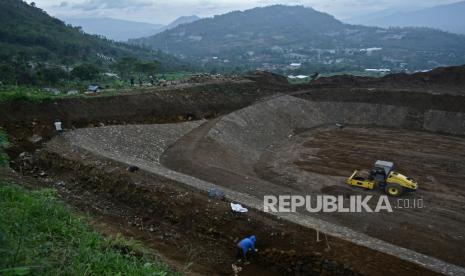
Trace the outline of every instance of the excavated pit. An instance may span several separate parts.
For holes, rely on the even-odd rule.
[[[465,265],[462,257],[464,242],[463,238],[465,202],[465,187],[463,183],[465,176],[465,138],[426,132],[373,127],[349,126],[342,128],[334,126],[325,126],[298,133],[284,143],[263,154],[255,166],[257,176],[283,188],[272,193],[310,195],[325,194],[349,196],[353,194],[378,196],[384,194],[382,190],[367,191],[345,185],[345,180],[354,170],[369,169],[373,164],[373,160],[389,160],[395,162],[397,170],[420,182],[420,189],[414,193],[407,193],[399,199],[390,199],[394,209],[392,214],[381,213],[373,214],[366,213],[356,214],[339,213],[329,214],[316,214],[319,218],[340,225],[344,225],[352,229],[400,246],[459,265]]]
[[[400,95],[395,102],[372,96],[368,102],[364,98],[342,101],[320,98],[303,93],[295,96],[279,96],[255,104],[216,119],[178,124],[115,126],[75,130],[53,140],[44,149],[42,160],[71,158],[76,162],[89,155],[125,165],[137,165],[147,177],[142,194],[138,182],[123,189],[139,191],[131,198],[111,187],[109,193],[119,194],[128,204],[134,204],[138,195],[146,194],[150,199],[151,189],[158,189],[158,200],[143,202],[156,209],[166,205],[169,198],[169,189],[188,189],[188,199],[182,208],[173,203],[170,208],[177,213],[170,226],[179,232],[179,225],[187,226],[191,234],[182,237],[207,252],[211,249],[219,258],[215,261],[206,258],[199,262],[211,272],[223,274],[230,270],[234,249],[227,247],[243,234],[256,233],[259,238],[259,246],[265,250],[260,253],[256,264],[245,268],[244,274],[271,273],[319,274],[330,264],[329,274],[407,274],[411,272],[457,274],[465,273],[463,258],[465,241],[461,229],[465,227],[464,209],[463,164],[465,148],[465,114],[461,107],[445,110],[434,101],[419,107],[401,101]],[[343,179],[354,169],[370,166],[374,159],[388,159],[396,162],[400,170],[419,180],[420,190],[406,198],[423,198],[426,207],[419,209],[396,210],[388,214],[261,214],[263,196],[273,194],[301,194],[305,195],[326,194],[371,194],[378,197],[381,192],[373,191],[367,192],[347,187]],[[205,221],[204,204],[211,204],[205,193],[214,186],[225,192],[227,201],[241,202],[253,210],[243,217],[228,212],[227,203],[221,202],[211,207],[214,219]],[[316,241],[315,229],[328,235],[329,243]],[[199,204],[197,216],[185,208],[195,200]],[[162,187],[150,176],[169,182]],[[202,246],[201,241],[215,239],[210,246]],[[346,126],[339,129],[336,124]],[[142,210],[146,217],[152,217]]]
[[[429,109],[425,106],[420,110],[407,106],[369,103],[310,101],[294,97],[284,96],[251,106],[225,116],[217,121],[204,125],[185,136],[164,154],[163,163],[170,168],[259,198],[265,195],[294,194],[306,195],[329,194],[341,195],[360,194],[372,194],[379,196],[379,192],[365,192],[348,188],[343,181],[354,169],[369,168],[375,159],[384,159],[396,161],[401,169],[420,181],[420,191],[407,197],[411,199],[421,198],[427,206],[421,209],[400,209],[388,214],[311,214],[310,217],[333,223],[404,248],[462,266],[465,242],[462,232],[464,225],[464,210],[463,165],[465,146],[463,113]],[[363,238],[355,237],[344,229],[332,231],[364,244]],[[392,254],[419,260],[424,256],[415,256],[410,252],[404,256],[398,253],[399,248],[393,248]],[[340,130],[335,124],[360,126]],[[303,213],[300,219],[304,220],[310,215]],[[454,135],[440,135],[433,132],[449,133]],[[397,206],[396,200],[391,200],[392,206]],[[319,222],[313,222],[314,226],[318,227]]]

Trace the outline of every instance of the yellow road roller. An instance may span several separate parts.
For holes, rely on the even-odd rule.
[[[394,164],[393,162],[377,160],[368,175],[363,175],[356,170],[347,180],[347,184],[372,190],[378,188],[383,190],[387,195],[395,197],[401,196],[404,192],[416,190],[418,186],[417,182],[410,178],[394,171]]]

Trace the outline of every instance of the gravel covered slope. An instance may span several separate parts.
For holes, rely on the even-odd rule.
[[[145,125],[108,126],[96,128],[89,128],[79,129],[65,134],[65,138],[72,144],[93,152],[105,152],[111,156],[118,156],[121,158],[137,159],[154,164],[160,164],[160,157],[164,151],[178,139],[188,132],[204,123],[204,120],[174,124],[167,124]]]

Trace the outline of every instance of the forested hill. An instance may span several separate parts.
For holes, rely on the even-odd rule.
[[[445,32],[426,28],[391,28],[387,29],[346,24],[337,20],[331,15],[301,6],[291,6],[275,5],[266,7],[234,12],[199,20],[189,24],[185,24],[151,37],[131,41],[143,45],[147,45],[157,49],[195,61],[199,64],[231,66],[236,67],[247,66],[253,68],[259,67],[272,70],[285,68],[291,63],[300,63],[302,67],[317,66],[338,67],[348,69],[379,68],[419,70],[429,69],[440,66],[465,64],[465,36]]]
[[[98,36],[86,34],[79,28],[72,27],[55,18],[50,16],[44,11],[38,8],[33,4],[28,4],[20,0],[0,0],[0,63],[7,64],[11,61],[43,62],[71,66],[77,63],[87,62],[104,66],[121,58],[129,56],[148,61],[156,61],[163,70],[185,68],[186,64],[173,57],[159,52],[108,40]]]

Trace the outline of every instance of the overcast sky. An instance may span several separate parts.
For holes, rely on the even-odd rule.
[[[223,13],[234,10],[242,10],[258,6],[264,6],[274,4],[301,5],[312,7],[317,10],[329,13],[340,19],[350,18],[373,12],[389,9],[394,9],[398,10],[407,9],[413,9],[457,2],[459,0],[286,0],[277,1],[275,0],[34,0],[37,6],[45,10],[50,14],[59,18],[80,17],[109,17],[137,21],[166,24],[180,16],[187,15],[197,15],[201,17],[205,17]]]

